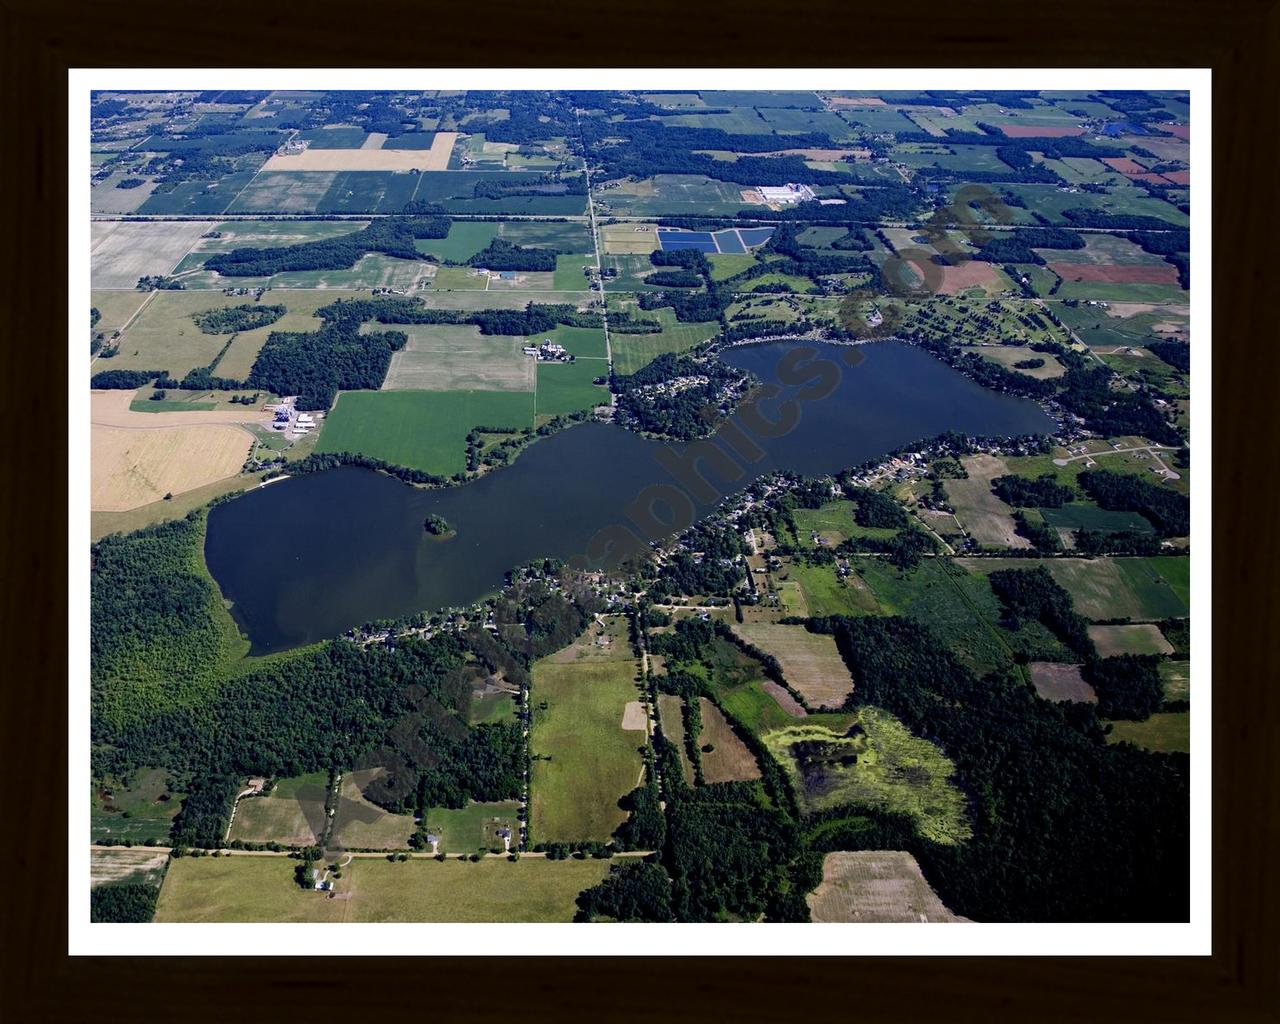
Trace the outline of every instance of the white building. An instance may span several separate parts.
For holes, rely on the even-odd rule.
[[[781,187],[759,186],[757,189],[766,203],[776,203],[784,205],[795,204],[804,201],[813,200],[815,196],[813,191],[808,185],[789,183]]]

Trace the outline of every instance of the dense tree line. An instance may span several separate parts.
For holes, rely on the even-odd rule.
[[[482,267],[499,271],[519,271],[542,272],[556,270],[557,250],[526,247],[521,246],[500,238],[494,238],[486,248],[473,255],[467,262],[474,267]]]
[[[1069,485],[1059,484],[1053,473],[1047,473],[1033,479],[1017,475],[1005,475],[992,479],[991,491],[1008,505],[1024,508],[1058,508],[1077,497],[1075,489]]]
[[[153,919],[159,892],[158,887],[146,884],[125,883],[94,886],[90,891],[90,922],[95,923],[147,923]]]
[[[101,389],[132,390],[149,384],[154,380],[166,374],[164,370],[106,370],[95,373],[90,380],[90,388]]]
[[[1184,342],[1168,339],[1147,341],[1146,347],[1165,363],[1185,373],[1190,371],[1191,354],[1190,345]]]
[[[408,340],[405,332],[391,331],[365,333],[327,326],[315,332],[272,332],[259,352],[246,383],[248,387],[260,388],[276,394],[297,396],[296,407],[300,410],[329,409],[339,390],[378,389],[384,381],[393,353],[403,348]]]
[[[1094,689],[1098,697],[1098,713],[1106,718],[1143,720],[1159,710],[1163,701],[1163,685],[1158,669],[1160,657],[1156,655],[1123,654],[1118,656],[1098,659],[1085,663],[1082,676]]]
[[[845,488],[845,495],[856,502],[853,514],[854,521],[861,527],[902,529],[908,525],[908,518],[902,506],[890,496],[882,492],[867,488],[849,486]]]
[[[447,216],[437,213],[433,215],[380,218],[358,231],[335,238],[275,247],[243,247],[212,255],[205,260],[204,267],[225,276],[264,277],[290,271],[350,269],[366,254],[375,252],[410,260],[426,259],[415,247],[414,240],[421,238],[445,238],[448,234],[451,222]]]
[[[1120,474],[1104,470],[1083,471],[1078,478],[1081,487],[1102,509],[1136,512],[1151,522],[1162,537],[1179,537],[1190,533],[1190,498],[1169,488],[1156,485],[1135,474]]]
[[[608,876],[598,885],[578,895],[576,921],[660,922],[675,921],[671,905],[671,879],[660,865],[641,860],[611,865]]]
[[[222,845],[240,787],[239,776],[211,774],[201,774],[196,776],[190,786],[189,792],[171,825],[170,838],[174,846],[214,848]]]
[[[834,634],[842,655],[859,682],[857,700],[890,710],[914,733],[936,742],[956,765],[957,781],[969,797],[974,837],[957,846],[938,846],[896,829],[884,835],[896,849],[904,839],[946,904],[956,913],[983,921],[1174,921],[1186,919],[1188,882],[1188,759],[1183,755],[1155,755],[1126,746],[1106,747],[1089,708],[1077,705],[1060,706],[1037,698],[1013,673],[995,673],[980,679],[948,652],[925,626],[902,618],[869,617],[813,620],[812,627]],[[879,822],[884,816],[863,811],[861,816]]]
[[[239,306],[216,308],[192,314],[192,318],[202,333],[215,335],[254,330],[277,322],[288,310],[282,305],[243,304]]]
[[[975,259],[999,264],[1014,263],[1043,265],[1046,261],[1034,249],[1041,248],[1070,250],[1083,248],[1085,244],[1083,237],[1078,233],[1064,228],[1040,227],[1018,229],[1010,234],[993,235],[971,256]]]
[[[1075,531],[1073,550],[1078,554],[1090,556],[1104,555],[1143,556],[1152,556],[1160,553],[1162,549],[1160,538],[1154,533],[1128,530],[1112,531],[1098,531],[1083,529]]]

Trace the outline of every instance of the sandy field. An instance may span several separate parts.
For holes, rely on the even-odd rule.
[[[142,429],[179,426],[231,425],[252,423],[269,426],[272,416],[260,407],[239,406],[237,411],[226,409],[186,412],[164,412],[156,413],[131,411],[130,405],[137,394],[137,390],[91,390],[91,422],[92,426],[123,427]]]
[[[435,135],[430,150],[393,150],[380,148],[342,149],[307,149],[300,153],[273,155],[262,168],[264,172],[292,171],[404,171],[415,169],[422,171],[446,171],[458,133],[440,132]]]
[[[625,704],[621,727],[625,731],[647,731],[648,717],[644,705],[639,701],[631,701]]]
[[[981,288],[988,294],[993,294],[1003,288],[1000,275],[996,268],[988,262],[966,259],[956,265],[942,266],[942,280],[937,289],[939,294],[951,295],[960,293],[976,287]]]
[[[830,852],[824,859],[823,880],[815,891],[807,897],[813,921],[817,923],[951,923],[968,921],[948,910],[925,880],[915,859],[910,853],[899,851]]]
[[[91,511],[126,511],[162,499],[166,493],[178,494],[238,474],[251,448],[254,439],[247,430],[231,425],[162,427],[136,429],[95,426],[91,436]]]
[[[886,102],[880,97],[850,97],[834,96],[826,98],[827,105],[832,108],[847,107],[885,106]]]

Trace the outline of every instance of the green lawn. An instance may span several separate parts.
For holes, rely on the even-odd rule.
[[[796,564],[790,567],[787,576],[799,584],[811,616],[878,614],[882,611],[875,595],[857,573],[853,573],[844,582],[837,576],[834,566]]]
[[[452,854],[470,853],[480,849],[503,848],[503,843],[494,833],[495,827],[504,826],[512,829],[513,846],[518,842],[518,804],[514,801],[485,803],[471,802],[461,809],[429,808],[423,821],[429,831],[440,837],[439,851]]]
[[[531,768],[531,837],[536,841],[607,840],[627,816],[617,802],[640,783],[645,732],[621,729],[625,705],[641,696],[635,683],[636,663],[629,657],[612,661],[558,663],[544,659],[534,666],[530,700],[533,718],[529,747],[534,758]]]
[[[436,392],[400,391],[370,392],[344,392],[326,418],[316,450],[321,453],[346,451],[364,454],[401,465],[441,475],[450,475],[465,470],[465,436],[477,425],[523,428],[533,425],[533,395],[524,392],[468,391]]]

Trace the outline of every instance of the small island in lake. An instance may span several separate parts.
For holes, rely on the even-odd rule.
[[[432,514],[427,516],[424,522],[424,528],[427,533],[435,537],[443,539],[452,536],[455,532],[446,519],[436,514]]]

